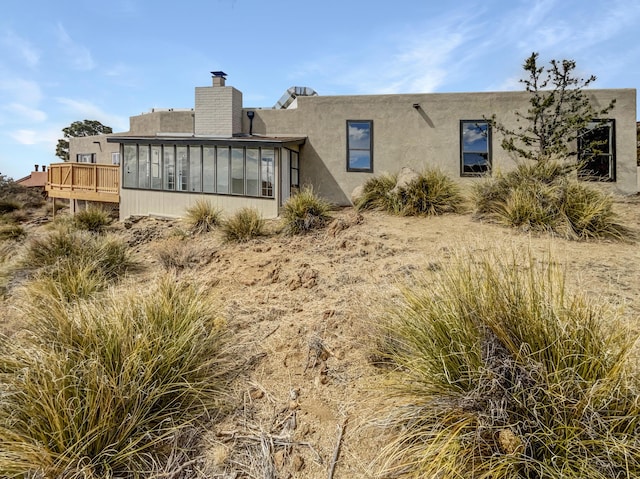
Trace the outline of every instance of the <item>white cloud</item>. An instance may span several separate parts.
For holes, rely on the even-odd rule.
[[[39,84],[37,82],[20,78],[9,78],[5,77],[0,79],[0,102],[2,102],[5,97],[13,102],[28,105],[32,107],[39,104],[43,97],[42,91]]]
[[[30,107],[26,105],[18,103],[10,103],[4,107],[5,110],[12,113],[25,120],[38,123],[45,121],[47,117],[46,113],[38,109]]]
[[[73,68],[84,71],[93,69],[95,67],[95,63],[88,48],[74,41],[61,24],[58,24],[56,30],[58,41]]]
[[[129,124],[128,117],[124,117],[107,113],[99,107],[91,102],[71,99],[67,98],[57,98],[58,102],[66,107],[73,116],[77,117],[75,121],[80,121],[86,119],[99,121],[103,124],[112,127],[116,131],[122,131],[128,129]]]
[[[38,65],[40,58],[40,53],[25,39],[19,36],[10,30],[5,32],[1,39],[1,43],[12,53],[17,54],[26,65],[30,67],[34,67]]]
[[[22,129],[9,132],[9,135],[17,142],[24,145],[33,145],[39,142],[38,139],[38,134],[35,130]]]

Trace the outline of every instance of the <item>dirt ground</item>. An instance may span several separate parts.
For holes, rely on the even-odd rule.
[[[374,478],[372,463],[387,441],[385,428],[371,421],[376,394],[373,384],[377,373],[368,360],[372,351],[372,325],[397,295],[398,286],[410,280],[413,272],[446,268],[453,255],[463,250],[469,257],[495,251],[547,261],[550,257],[564,266],[569,286],[618,310],[636,329],[640,329],[640,255],[637,242],[592,241],[577,242],[517,231],[473,220],[470,215],[451,215],[429,218],[396,217],[372,211],[359,215],[349,208],[334,212],[334,222],[322,231],[295,237],[272,235],[243,244],[226,244],[217,232],[178,240],[186,226],[178,220],[146,218],[131,222],[118,222],[113,233],[125,237],[144,268],[133,281],[144,291],[144,283],[164,269],[159,252],[173,251],[177,241],[192,254],[179,274],[209,289],[220,303],[220,314],[226,318],[243,353],[246,371],[235,380],[236,408],[213,425],[205,438],[205,459],[191,465],[191,477],[231,478]],[[616,198],[615,209],[624,224],[640,234],[640,196]],[[12,291],[3,299],[0,328],[10,331],[17,326],[11,322]]]

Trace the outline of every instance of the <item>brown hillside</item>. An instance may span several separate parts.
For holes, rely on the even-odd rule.
[[[247,370],[235,379],[236,407],[229,415],[213,425],[204,440],[205,458],[195,462],[184,477],[238,478],[243,477],[304,478],[327,478],[333,462],[335,478],[373,478],[371,464],[386,441],[383,425],[371,423],[371,410],[375,405],[375,369],[370,364],[372,324],[396,295],[398,285],[410,280],[413,272],[446,268],[454,252],[462,249],[471,255],[492,250],[516,252],[526,259],[528,249],[539,261],[547,261],[550,256],[565,266],[570,286],[612,305],[636,325],[640,314],[640,255],[637,242],[624,243],[609,241],[576,242],[520,232],[475,221],[468,215],[452,215],[430,218],[395,217],[379,213],[356,214],[350,208],[333,213],[334,221],[328,228],[312,234],[292,237],[273,235],[243,244],[225,243],[217,232],[180,240],[176,232],[187,228],[178,220],[144,218],[134,222],[120,222],[113,226],[114,233],[126,239],[144,266],[127,285],[144,291],[146,282],[164,270],[159,253],[166,252],[184,266],[178,274],[207,287],[220,301],[220,313],[227,319],[243,354]],[[617,198],[615,207],[623,223],[640,233],[640,197]],[[3,301],[0,316],[0,327],[10,332],[20,328],[14,293],[18,285],[11,284]],[[30,235],[37,235],[43,227],[35,222],[27,227]]]

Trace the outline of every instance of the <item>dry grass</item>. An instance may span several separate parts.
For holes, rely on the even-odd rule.
[[[474,192],[477,217],[494,221],[508,226],[526,230],[549,232],[568,239],[583,240],[595,238],[608,238],[621,240],[629,238],[631,232],[620,223],[613,210],[613,198],[590,185],[577,181],[571,165],[561,161],[546,160],[542,162],[522,163],[514,170],[505,174],[498,173],[493,177],[477,185]]]
[[[208,200],[198,200],[194,205],[186,210],[186,220],[190,227],[192,232],[198,234],[206,233],[212,231],[222,223],[222,211],[214,206]]]
[[[288,199],[284,206],[284,210],[282,215],[284,224],[284,230],[289,234],[299,234],[325,226],[329,218],[330,204],[316,195],[311,187],[305,187],[299,192]]]
[[[225,323],[217,317],[210,295],[169,275],[140,292],[109,294],[98,301],[67,303],[42,288],[28,286],[30,295],[38,298],[35,307],[26,307],[26,331],[15,339],[3,338],[0,347],[0,388],[3,392],[0,408],[0,474],[4,477],[58,477],[92,479],[112,477],[148,477],[166,469],[168,463],[181,456],[180,435],[217,414],[226,402],[227,380],[231,365],[226,356]],[[50,308],[38,307],[46,302]]]
[[[232,242],[245,242],[257,237],[262,236],[265,232],[265,222],[258,210],[254,208],[246,207],[239,210],[229,218],[223,222],[222,229],[225,239]]]
[[[392,311],[381,327],[379,358],[387,372],[380,386],[386,397],[385,415],[398,436],[385,450],[380,462],[383,477],[464,477],[490,479],[579,478],[583,479],[630,478],[640,476],[640,401],[637,395],[640,385],[637,365],[629,354],[637,338],[621,325],[606,307],[565,289],[563,275],[551,260],[543,264],[532,261],[521,263],[515,251],[510,257],[491,255],[458,258],[451,267],[427,278],[419,278],[404,291],[403,303]]]

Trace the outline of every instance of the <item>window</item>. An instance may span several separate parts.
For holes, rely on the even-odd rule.
[[[112,152],[112,165],[120,165],[120,152]]]
[[[217,159],[216,163],[217,169],[217,176],[216,189],[217,193],[224,194],[229,194],[229,147],[220,148],[220,146],[217,150]]]
[[[161,174],[161,146],[157,145],[151,147],[151,189],[162,189]]]
[[[210,193],[215,192],[215,147],[204,147],[203,150],[203,192]]]
[[[164,145],[164,151],[163,155],[164,161],[164,181],[163,185],[165,190],[176,190],[176,185],[175,178],[176,180],[175,165],[175,149],[173,145],[169,146]]]
[[[76,161],[79,163],[96,163],[95,153],[85,153],[83,154],[77,154]]]
[[[186,146],[176,146],[177,168],[177,172],[178,176],[177,183],[177,190],[182,191],[188,191],[189,169],[188,157],[187,154],[188,150]]]
[[[258,148],[246,148],[246,164],[245,169],[246,187],[245,191],[247,196],[258,196],[259,176],[259,152]]]
[[[123,187],[154,190],[193,192],[224,195],[228,194],[262,198],[274,198],[276,161],[281,148],[250,146],[196,145],[154,144],[124,144],[123,149]],[[296,172],[295,182],[298,182],[298,154],[296,153],[291,170]]]
[[[578,172],[578,177],[583,180],[592,181],[615,181],[615,135],[614,120],[594,120],[588,124],[586,128],[581,131],[578,137],[578,161],[580,166]]]
[[[150,170],[149,165],[150,161],[149,154],[149,145],[140,145],[138,153],[138,188],[149,188],[150,184],[149,174]]]
[[[231,187],[231,193],[234,194],[244,195],[244,153],[243,148],[232,148],[231,161],[231,180],[232,178]]]
[[[128,187],[137,188],[137,145],[124,145],[124,164],[123,173],[124,177],[123,184],[124,187]]]
[[[189,160],[190,182],[189,180],[190,191],[195,192],[201,192],[201,146],[189,146]]]
[[[461,176],[478,176],[490,173],[491,167],[491,157],[490,153],[491,137],[491,130],[488,122],[484,121],[463,120],[460,122],[461,168]]]
[[[291,187],[295,188],[299,188],[299,153],[295,151],[291,151],[291,162],[290,169]]]
[[[266,197],[273,197],[274,177],[274,168],[275,150],[272,148],[263,148],[261,152],[261,196]]]
[[[372,149],[373,131],[373,122],[370,120],[347,120],[347,171],[362,172],[373,172],[373,153]]]

